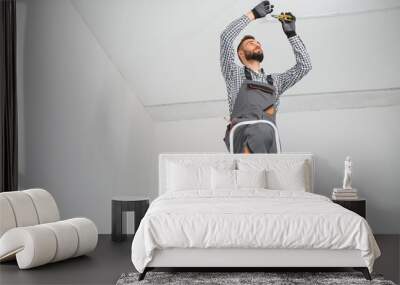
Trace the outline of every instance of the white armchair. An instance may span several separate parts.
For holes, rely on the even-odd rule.
[[[5,192],[0,193],[0,262],[16,259],[20,269],[26,269],[82,255],[94,250],[97,244],[98,236],[97,228],[93,222],[86,218],[76,218],[60,221],[59,211],[56,202],[50,193],[43,189],[28,189],[30,190]]]

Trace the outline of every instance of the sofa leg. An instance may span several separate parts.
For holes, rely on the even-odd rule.
[[[362,272],[366,280],[372,280],[371,276],[367,267],[357,267],[353,269],[356,269],[354,270],[360,271]]]
[[[148,270],[148,268],[146,267],[143,272],[139,274],[138,281],[140,281],[144,279],[146,274]]]

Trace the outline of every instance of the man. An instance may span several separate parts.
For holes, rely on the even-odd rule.
[[[261,66],[264,54],[261,45],[253,36],[247,35],[242,38],[236,50],[239,59],[244,66],[240,66],[235,63],[235,57],[234,40],[239,34],[251,21],[264,17],[273,11],[273,6],[267,1],[263,1],[247,13],[229,24],[222,33],[220,39],[220,58],[221,70],[227,86],[229,109],[231,116],[231,121],[227,128],[224,140],[229,151],[229,133],[234,124],[241,121],[252,120],[268,120],[274,123],[278,108],[280,95],[297,82],[312,69],[311,60],[301,39],[296,33],[295,26],[295,17],[290,13],[280,14],[292,17],[292,20],[281,20],[283,30],[294,52],[296,63],[293,67],[282,73],[265,74]],[[235,130],[234,143],[234,153],[276,153],[276,147],[273,128],[266,124],[257,123],[253,125],[240,126]],[[255,85],[263,85],[255,88],[249,88]]]

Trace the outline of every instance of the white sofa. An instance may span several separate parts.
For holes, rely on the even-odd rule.
[[[43,189],[27,189],[29,190],[6,192],[0,193],[0,262],[16,259],[20,269],[26,269],[82,255],[94,250],[97,244],[98,236],[97,226],[90,220],[86,218],[76,218],[60,221],[59,211],[56,202],[50,193]]]

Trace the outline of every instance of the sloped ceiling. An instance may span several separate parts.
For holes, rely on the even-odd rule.
[[[224,0],[181,1],[175,0],[70,0],[73,5],[130,87],[155,120],[174,120],[227,115],[226,90],[219,68],[219,35],[227,24],[256,5],[260,1]],[[311,55],[314,69],[303,81],[288,91],[285,97],[286,104],[281,104],[283,111],[329,108],[344,100],[336,96],[353,96],[347,107],[358,106],[376,102],[376,98],[363,97],[363,92],[383,94],[388,97],[379,104],[397,104],[400,82],[398,74],[400,62],[397,52],[400,47],[398,32],[400,13],[398,0],[373,1],[369,0],[301,1],[282,0],[274,2],[276,12],[291,10],[298,18],[297,28]],[[265,54],[264,67],[268,72],[281,72],[293,65],[294,61],[289,44],[283,34],[279,23],[269,17],[250,24],[244,32],[256,35],[263,44]],[[385,41],[392,42],[389,47]],[[305,97],[300,100],[296,95]]]

